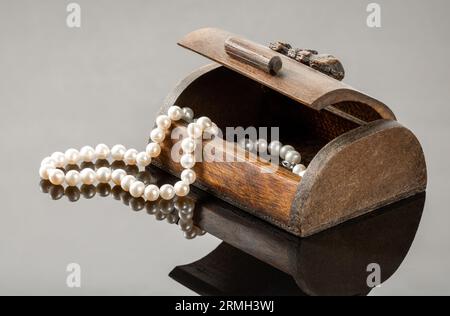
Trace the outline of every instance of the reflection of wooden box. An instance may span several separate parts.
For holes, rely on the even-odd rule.
[[[198,177],[196,185],[233,204],[298,236],[307,236],[383,206],[426,190],[426,168],[423,152],[417,139],[410,131],[397,122],[391,110],[381,102],[353,89],[349,86],[260,45],[252,43],[261,53],[280,57],[284,65],[278,75],[274,76],[225,53],[224,43],[232,34],[216,29],[202,29],[191,33],[181,40],[180,45],[209,58],[218,63],[201,68],[183,80],[167,98],[161,111],[166,111],[171,104],[191,107],[197,116],[207,115],[222,129],[229,126],[280,127],[280,139],[282,143],[292,145],[303,155],[303,162],[308,168],[302,179],[283,167],[272,173],[260,172],[265,163],[260,161],[199,163],[195,167]],[[179,164],[169,159],[173,140],[166,139],[162,154],[155,164],[177,176],[181,170]],[[242,155],[240,148],[227,154]],[[219,139],[213,139],[218,144],[225,141]]]

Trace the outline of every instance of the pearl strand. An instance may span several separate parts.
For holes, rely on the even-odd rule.
[[[59,200],[65,195],[70,202],[77,202],[82,197],[86,199],[91,199],[96,195],[103,197],[111,196],[115,199],[130,207],[134,211],[140,211],[146,209],[148,215],[153,215],[157,221],[166,220],[168,224],[174,224],[178,225],[183,234],[186,239],[192,239],[198,236],[203,236],[206,232],[195,224],[193,218],[195,207],[195,201],[188,197],[177,198],[171,200],[145,201],[141,198],[133,198],[128,192],[124,192],[119,185],[112,187],[108,184],[101,183],[96,186],[92,185],[83,185],[80,189],[76,187],[70,187],[64,188],[63,186],[51,184],[48,180],[41,180],[40,187],[42,192],[48,194],[54,200]]]
[[[194,113],[189,107],[181,108],[175,105],[168,109],[167,115],[161,115],[156,118],[156,127],[150,132],[150,138],[152,142],[148,144],[144,152],[139,152],[134,149],[128,149],[121,145],[116,145],[111,148],[104,144],[100,144],[93,148],[87,145],[79,150],[71,148],[64,153],[56,152],[42,161],[39,171],[40,177],[45,180],[49,180],[54,185],[61,185],[65,183],[69,186],[76,186],[80,184],[91,185],[95,183],[107,183],[112,182],[116,185],[120,185],[123,190],[128,192],[135,198],[142,197],[149,201],[155,201],[160,197],[165,200],[172,200],[175,196],[183,197],[189,194],[190,186],[196,179],[196,174],[192,169],[196,163],[194,154],[196,139],[200,138],[206,133],[217,135],[218,128],[208,117],[201,117],[193,124]],[[122,169],[113,170],[108,167],[102,167],[97,170],[90,168],[85,168],[80,171],[70,170],[65,173],[61,169],[68,165],[91,162],[95,160],[104,160],[111,159],[115,161],[123,161],[128,165],[135,165],[146,168],[150,163],[152,159],[158,157],[161,152],[160,144],[163,142],[172,122],[182,119],[189,123],[187,129],[188,137],[182,141],[183,154],[179,162],[184,169],[181,174],[181,180],[172,185],[167,183],[159,187],[152,184],[146,185]]]
[[[289,145],[284,145],[279,141],[272,141],[269,145],[266,139],[259,139],[254,142],[247,138],[243,138],[239,141],[239,145],[246,150],[251,151],[258,153],[269,153],[273,156],[279,156],[282,160],[282,165],[291,170],[295,174],[301,177],[303,177],[306,172],[306,166],[301,163],[301,155],[293,146]]]

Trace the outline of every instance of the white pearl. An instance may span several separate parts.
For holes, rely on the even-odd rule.
[[[138,166],[145,167],[149,165],[151,161],[151,157],[148,156],[146,152],[142,152],[138,154],[137,154],[136,158],[136,162]]]
[[[65,159],[67,164],[73,165],[78,163],[80,158],[80,155],[78,150],[71,148],[72,149],[68,149],[65,153]]]
[[[202,131],[212,126],[212,121],[208,117],[204,116],[197,119],[196,123],[200,128]]]
[[[269,151],[272,156],[279,156],[280,154],[281,147],[283,146],[281,142],[276,140],[271,142],[268,147]]]
[[[130,149],[126,151],[124,155],[124,159],[125,163],[129,164],[130,165],[135,165],[136,163],[136,159],[138,152],[138,151],[134,149]]]
[[[55,168],[56,167],[56,163],[54,159],[50,157],[47,157],[43,159],[41,163],[41,166],[47,165],[52,166]]]
[[[196,146],[196,142],[194,139],[190,138],[186,138],[182,140],[181,147],[184,153],[191,153],[195,150]]]
[[[200,138],[202,135],[202,130],[197,123],[190,123],[187,128],[187,132],[190,137],[196,139],[196,138]]]
[[[255,148],[255,145],[252,140],[245,138],[243,138],[239,140],[238,145],[246,150],[251,151]]]
[[[138,198],[142,196],[144,192],[145,188],[145,184],[143,182],[139,181],[134,181],[130,186],[129,192],[133,197]]]
[[[81,177],[79,172],[75,170],[71,170],[67,172],[65,176],[65,180],[68,186],[76,186],[80,183],[80,179]]]
[[[121,181],[121,186],[124,191],[129,191],[131,184],[135,182],[136,180],[137,179],[133,176],[131,175],[127,175],[123,177]]]
[[[97,158],[98,159],[103,160],[108,158],[110,154],[110,150],[108,146],[104,144],[100,144],[96,146],[95,151]]]
[[[103,183],[108,183],[111,179],[111,169],[107,167],[102,167],[98,169],[96,173],[98,182]]]
[[[85,146],[80,149],[80,160],[86,162],[91,162],[96,159],[95,149],[90,146]]]
[[[113,160],[117,161],[121,161],[125,158],[124,157],[126,150],[125,146],[124,146],[120,144],[116,144],[118,145],[114,145],[111,150],[111,156]]]
[[[161,148],[159,144],[157,143],[152,142],[147,145],[146,150],[147,155],[151,157],[152,158],[158,157],[159,156],[161,152]]]
[[[155,185],[149,185],[145,188],[144,192],[144,196],[146,200],[151,201],[155,201],[159,198],[160,192],[159,188]]]
[[[268,148],[268,144],[267,140],[263,139],[260,139],[255,143],[256,147],[255,149],[260,153],[267,153]]]
[[[55,162],[55,166],[60,168],[65,166],[66,163],[65,154],[61,152],[56,152],[52,154],[51,157]]]
[[[177,121],[181,119],[183,116],[183,112],[181,108],[179,106],[173,105],[168,110],[168,114],[169,118],[173,121]]]
[[[96,180],[96,173],[93,169],[89,168],[84,168],[80,173],[82,183],[88,185],[92,185]]]
[[[118,185],[122,184],[121,183],[122,178],[126,176],[127,174],[125,170],[121,169],[117,169],[112,172],[111,179],[112,180],[114,184]]]
[[[294,167],[292,171],[295,174],[300,175],[301,172],[306,170],[306,167],[302,164],[298,164],[295,166]]]
[[[160,143],[164,141],[165,137],[165,131],[159,128],[154,128],[156,129],[153,129],[150,135],[151,140],[156,143]]]
[[[169,184],[164,184],[166,185],[161,186],[160,190],[160,194],[161,198],[166,199],[164,200],[169,200],[175,197],[175,191],[173,186]]]
[[[54,185],[59,185],[63,184],[65,180],[65,176],[63,171],[58,169],[52,169],[48,171],[48,174],[50,182]]]
[[[195,182],[196,178],[196,173],[191,169],[186,169],[184,170],[183,170],[180,177],[182,181],[186,182],[187,184],[191,184]]]
[[[194,113],[192,109],[188,107],[183,107],[182,110],[183,115],[182,117],[184,121],[188,122],[192,122],[192,121],[194,118]]]
[[[212,125],[204,130],[204,132],[206,135],[213,136],[217,136],[219,133],[220,132],[218,126],[214,123],[212,123]]]
[[[300,153],[294,150],[286,153],[285,158],[286,161],[292,164],[299,164],[301,161],[301,157]]]
[[[188,184],[183,181],[179,181],[175,183],[174,188],[176,195],[182,197],[186,196],[189,193],[190,189]]]
[[[49,171],[55,169],[54,166],[48,165],[42,165],[39,169],[39,174],[42,179],[47,180],[49,179]]]
[[[303,178],[307,170],[303,170],[305,171],[301,171],[298,175]]]
[[[165,130],[169,129],[171,125],[171,121],[169,117],[166,115],[159,115],[156,119],[156,124],[160,129]]]
[[[283,159],[285,159],[286,154],[290,151],[296,150],[295,149],[295,148],[289,145],[284,145],[286,146],[282,146],[280,150],[280,157]]]
[[[195,164],[195,157],[191,154],[183,154],[180,159],[180,163],[183,168],[187,169],[191,169]]]

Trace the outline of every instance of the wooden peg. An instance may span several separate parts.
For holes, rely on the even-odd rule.
[[[272,75],[276,75],[280,71],[282,67],[282,61],[280,57],[274,54],[269,51],[264,47],[250,41],[241,38],[233,37],[229,37],[225,42],[225,51],[231,56],[244,62],[252,65],[257,68],[266,72]]]

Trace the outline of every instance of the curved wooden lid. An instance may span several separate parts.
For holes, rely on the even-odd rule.
[[[265,72],[245,62],[230,56],[225,50],[224,44],[227,39],[231,37],[240,37],[226,31],[214,28],[203,28],[190,33],[180,40],[178,44],[183,47],[193,51],[223,65],[228,68],[254,80],[315,110],[320,110],[337,103],[344,102],[359,102],[367,105],[375,109],[384,119],[395,119],[395,116],[389,108],[381,102],[354,89],[348,85],[332,78],[316,70],[304,65],[281,54],[273,51],[269,48],[256,43],[251,43],[261,52],[268,55],[278,55],[282,60],[283,65],[281,71],[275,76]]]

